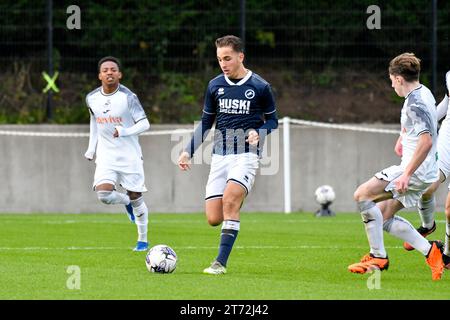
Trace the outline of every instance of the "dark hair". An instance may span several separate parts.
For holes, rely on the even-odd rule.
[[[390,61],[389,68],[389,74],[402,76],[407,82],[411,82],[419,80],[420,70],[420,59],[415,56],[414,53],[404,53],[399,55]]]
[[[232,35],[227,35],[216,39],[215,43],[216,47],[217,48],[229,46],[233,48],[234,51],[239,52],[244,52],[244,46],[243,42],[239,37]]]
[[[100,72],[101,65],[105,62],[107,61],[111,61],[117,64],[118,68],[121,69],[121,63],[120,63],[119,59],[116,58],[112,56],[107,56],[102,58],[101,58],[98,63],[98,71]]]

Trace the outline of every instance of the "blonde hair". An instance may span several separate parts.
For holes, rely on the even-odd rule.
[[[393,75],[397,75],[401,76],[408,82],[418,81],[420,73],[420,64],[421,60],[414,55],[414,53],[404,53],[399,55],[390,61],[389,68],[389,74]]]

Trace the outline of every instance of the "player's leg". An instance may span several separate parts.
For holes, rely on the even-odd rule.
[[[447,178],[450,174],[450,123],[447,121],[443,121],[439,131],[437,147],[438,154],[439,156],[438,160],[438,164],[442,174]],[[445,230],[444,251],[443,258],[446,269],[450,269],[450,184],[445,204],[446,225]]]
[[[148,248],[148,240],[147,236],[148,232],[148,208],[143,198],[142,193],[138,192],[135,192],[127,190],[127,194],[129,195],[131,201],[130,202],[133,212],[135,219],[135,223],[137,228],[138,236],[136,247],[135,246],[134,251],[146,251]]]
[[[121,173],[120,178],[121,184],[123,188],[125,188],[130,199],[130,204],[132,208],[132,212],[134,217],[137,229],[138,235],[137,244],[133,251],[145,251],[149,248],[147,235],[148,233],[148,221],[149,213],[148,208],[144,200],[142,193],[147,191],[145,184],[145,178],[143,172],[143,168],[141,168],[140,172],[136,173]]]
[[[105,204],[123,204],[127,210],[128,218],[133,224],[135,220],[131,207],[131,203],[130,199],[128,195],[115,190],[115,185],[108,183],[101,183],[94,187],[97,194],[98,199]]]
[[[441,171],[440,175],[440,179],[431,185],[422,196],[419,201],[417,206],[420,218],[421,218],[421,226],[416,229],[423,237],[427,237],[430,234],[435,231],[436,227],[434,211],[436,206],[435,196],[434,194],[439,187],[441,183],[445,180],[445,177]],[[405,241],[403,244],[404,249],[409,251],[414,250],[414,246]]]
[[[399,211],[404,208],[403,204],[399,201],[395,199],[391,199],[384,202],[383,211],[384,222],[383,225],[383,229],[387,232],[393,236],[411,244],[415,248],[420,252],[426,255],[430,252],[431,246],[429,242],[413,227],[411,223],[402,217],[395,214]]]
[[[374,256],[380,258],[386,258],[387,254],[384,245],[382,224],[383,226],[383,217],[382,212],[376,203],[392,198],[392,193],[384,191],[388,183],[387,181],[381,180],[373,176],[370,180],[358,187],[354,194],[354,198],[358,205],[362,218],[364,224],[370,247],[371,247],[370,253]]]
[[[208,224],[212,226],[216,226],[220,225],[223,221],[223,213],[222,196],[219,196],[205,200],[205,211],[207,219]]]
[[[239,212],[241,204],[244,199],[247,191],[241,186],[232,182],[228,182],[224,192],[223,197],[220,202],[222,202],[223,221],[221,231],[218,255],[210,267],[205,269],[203,273],[216,274],[226,273],[227,262],[240,228],[240,216]]]
[[[383,201],[392,197],[392,194],[385,191],[385,188],[388,184],[388,182],[374,177],[369,180],[358,187],[354,194],[354,198],[358,205],[364,225],[370,248],[370,252],[366,255],[358,262],[348,266],[348,271],[355,273],[364,273],[374,269],[384,270],[388,268],[389,264],[387,253],[384,246],[383,231],[383,215],[376,203]]]
[[[113,170],[97,166],[95,173],[94,180],[94,190],[96,191],[98,199],[105,204],[121,204],[126,205],[130,203],[128,195],[115,191],[115,186],[118,178],[117,173]]]
[[[220,262],[224,266],[226,267],[229,256],[240,229],[240,207],[246,195],[246,190],[241,186],[232,182],[228,182],[224,193],[223,202],[223,213],[224,221],[222,225],[221,236],[218,257],[215,259]]]
[[[239,232],[240,226],[240,208],[246,196],[253,186],[254,180],[259,163],[258,155],[252,154],[240,154],[236,155],[231,155],[227,156],[228,168],[227,183],[221,200],[222,204],[222,217],[223,221],[222,225],[218,256],[210,267],[204,270],[205,273],[216,274],[225,273],[227,262]],[[216,212],[221,212],[218,208]]]
[[[223,221],[222,199],[226,184],[228,172],[228,165],[227,160],[225,156],[213,154],[211,164],[210,171],[207,184],[205,190],[205,212],[208,224],[212,226],[216,226],[220,225]]]
[[[447,195],[445,206],[446,223],[445,236],[445,240],[443,256],[443,261],[446,269],[450,269],[450,191],[449,191]],[[449,188],[450,189],[450,185]]]
[[[223,195],[226,185],[226,180],[228,172],[228,165],[226,157],[221,155],[213,154],[211,164],[208,180],[205,190],[205,212],[208,224],[212,226],[219,226],[223,221],[223,208],[222,201]],[[207,274],[221,274],[226,273],[226,268],[216,261],[214,260],[210,267],[206,268],[203,272]]]
[[[418,231],[425,237],[434,231],[436,227],[434,218],[435,204],[435,198],[434,193],[446,179],[450,172],[450,151],[448,145],[448,141],[450,141],[450,126],[444,122],[440,129],[437,144],[437,151],[439,155],[438,161],[439,173],[439,180],[431,185],[421,198],[418,204],[418,209],[422,224]]]
[[[414,248],[425,256],[426,262],[432,270],[432,280],[438,280],[441,278],[443,270],[443,264],[441,250],[440,252],[441,243],[434,241],[429,241],[425,238],[404,218],[394,215],[402,208],[412,208],[417,204],[423,192],[430,187],[430,183],[424,183],[418,179],[413,175],[409,181],[408,190],[402,194],[396,194],[396,190],[391,190],[396,198],[387,201],[383,211],[384,222],[383,227],[388,233],[410,244]],[[386,187],[386,191],[393,187],[392,183]]]
[[[427,233],[427,235],[434,231],[435,227],[435,217],[434,213],[436,205],[435,200],[435,192],[439,187],[441,183],[445,180],[445,177],[441,171],[439,180],[433,183],[426,191],[422,196],[419,201],[418,206],[418,210],[421,220],[422,224],[421,225],[423,230],[429,230],[433,229],[433,231]]]

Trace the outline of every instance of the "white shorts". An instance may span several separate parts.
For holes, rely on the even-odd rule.
[[[208,200],[222,197],[227,183],[229,181],[239,184],[244,188],[247,194],[250,192],[254,183],[256,172],[259,166],[259,157],[253,153],[243,153],[239,154],[221,155],[213,154],[212,157],[211,167],[206,189],[205,200]]]
[[[97,166],[95,171],[93,187],[95,191],[95,186],[105,183],[116,185],[120,185],[126,190],[134,192],[147,192],[145,185],[145,177],[143,167],[139,168],[137,172],[133,173],[123,172],[119,170],[96,165]]]
[[[447,180],[450,174],[450,123],[444,121],[441,126],[438,137],[437,143],[438,161],[438,165],[439,169],[444,175]],[[450,184],[449,187],[450,190]]]
[[[399,165],[394,165],[376,173],[375,177],[381,180],[387,181],[390,183],[385,187],[385,191],[393,193],[393,198],[397,200],[403,204],[404,208],[408,208],[415,207],[420,199],[423,193],[427,190],[431,183],[426,183],[417,178],[417,177],[414,173],[411,177],[408,185],[408,189],[405,193],[399,194],[395,189],[395,180],[403,173],[403,169]]]

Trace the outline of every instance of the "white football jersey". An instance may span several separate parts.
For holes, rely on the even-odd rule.
[[[446,80],[446,93],[448,97],[450,94],[450,72],[449,70],[446,74],[445,78]],[[445,119],[442,121],[449,122],[450,122],[450,108],[448,108],[450,101],[446,106],[447,109]]]
[[[448,94],[450,91],[450,71],[448,71],[446,75],[446,90],[447,88],[446,96],[439,105],[438,109],[440,113],[440,116],[444,115],[444,111],[447,113],[443,121],[439,130],[438,141],[437,145],[438,157],[438,162],[439,168],[444,174],[447,179],[450,175],[450,112]]]
[[[415,173],[418,178],[424,182],[431,183],[438,179],[437,152],[436,153],[437,130],[437,117],[436,113],[435,100],[430,90],[422,84],[421,86],[411,92],[406,96],[401,113],[402,140],[403,152],[400,167],[405,168],[409,164],[416,149],[419,137],[422,133],[429,133],[433,141],[433,145],[426,158],[418,168]]]
[[[94,90],[86,96],[86,102],[91,114],[95,117],[97,129],[98,140],[96,150],[96,164],[109,168],[116,169],[125,172],[136,172],[136,168],[142,165],[143,158],[137,135],[133,135],[115,138],[113,135],[115,131],[115,126],[121,126],[125,128],[131,127],[140,121],[146,119],[146,115],[136,95],[126,87],[120,84],[115,92],[106,95],[100,87]]]

